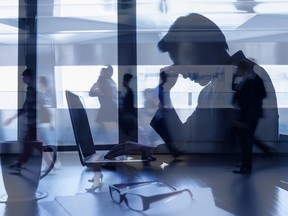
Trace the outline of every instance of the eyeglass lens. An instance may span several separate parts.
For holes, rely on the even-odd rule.
[[[143,211],[144,209],[144,205],[142,197],[136,194],[132,194],[126,193],[128,194],[125,194],[126,199],[125,202],[128,207],[134,210],[139,211]]]
[[[119,191],[114,188],[110,187],[110,193],[113,200],[114,201],[119,204],[120,202],[121,204],[122,199],[121,201],[121,196],[119,192]]]
[[[136,194],[131,194],[129,193],[121,195],[119,191],[112,187],[110,187],[110,193],[113,200],[115,202],[119,204],[124,200],[126,205],[130,208],[136,211],[142,211],[144,210],[144,206],[143,202],[142,197]]]

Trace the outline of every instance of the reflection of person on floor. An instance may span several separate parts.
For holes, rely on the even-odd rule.
[[[34,85],[33,84],[33,74],[32,70],[28,69],[27,69],[22,73],[22,77],[23,83],[27,85],[27,88],[25,100],[22,108],[18,110],[18,113],[8,119],[4,122],[5,125],[9,125],[16,117],[23,115],[25,115],[25,125],[23,125],[23,138],[21,141],[23,140],[23,148],[22,152],[20,156],[10,167],[14,172],[20,173],[22,165],[27,162],[32,152],[33,147],[31,143],[29,142],[37,140],[36,139],[37,134],[36,123],[36,108],[37,110],[36,101],[36,89]]]
[[[108,135],[112,130],[116,130],[117,124],[117,118],[118,114],[117,105],[117,86],[115,82],[112,78],[113,73],[113,69],[111,65],[110,65],[105,68],[102,68],[100,74],[97,81],[91,88],[89,92],[89,96],[94,97],[98,97],[100,105],[100,107],[97,114],[96,121],[104,131],[104,132],[107,136],[106,138],[108,139]]]
[[[160,135],[167,145],[173,146],[175,150],[171,152],[174,156],[178,156],[181,151],[186,151],[191,149],[190,144],[197,144],[212,143],[218,144],[222,143],[228,145],[231,141],[231,133],[234,116],[234,111],[231,102],[233,94],[231,87],[232,77],[235,66],[243,59],[247,59],[241,50],[232,55],[228,54],[228,46],[224,35],[217,25],[207,18],[199,14],[192,13],[186,16],[179,17],[171,26],[167,34],[162,38],[158,44],[159,51],[167,52],[174,65],[160,69],[166,72],[168,76],[167,81],[164,86],[164,91],[166,96],[166,103],[170,103],[172,107],[165,114],[165,120],[157,118],[157,112],[151,122],[152,127]],[[170,90],[178,80],[179,74],[197,83],[203,87],[199,95],[196,108],[190,117],[183,124],[178,116],[170,101]],[[261,76],[265,83],[265,87],[267,91],[267,96],[263,102],[264,108],[265,122],[262,122],[262,128],[267,122],[270,126],[269,133],[265,134],[265,140],[278,140],[278,117],[277,102],[274,88],[270,78],[265,70],[255,63],[253,63],[255,72]],[[169,133],[168,137],[164,136]],[[221,144],[218,148],[221,149]]]
[[[237,70],[233,77],[232,88],[235,92],[233,99],[233,103],[235,107],[239,110],[234,124],[236,132],[236,135],[239,140],[242,152],[243,159],[239,170],[234,170],[234,173],[250,173],[252,168],[252,161],[253,139],[254,135],[259,119],[263,116],[263,112],[262,108],[263,100],[266,96],[265,87],[263,81],[253,70],[253,65],[251,62],[243,60],[238,63]]]

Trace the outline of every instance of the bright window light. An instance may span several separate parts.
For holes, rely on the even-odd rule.
[[[16,66],[1,66],[0,69],[0,78],[1,76],[0,83],[0,118],[2,122],[9,118],[17,112],[18,106],[18,67]],[[16,140],[18,131],[17,126],[17,120],[15,119],[12,123],[7,126],[5,126],[2,124],[0,132],[0,140],[6,140],[4,141],[11,140]]]
[[[288,84],[287,86],[288,78],[288,65],[262,65],[263,67],[268,73],[274,85],[275,90],[277,98],[278,106],[278,108],[287,108],[288,106],[288,102],[287,98],[288,92]]]
[[[1,66],[0,69],[0,78],[1,76],[0,83],[0,93],[1,97],[0,104],[0,109],[17,109],[18,99],[18,74],[18,70],[17,66]]]
[[[287,0],[285,4],[285,2],[281,3],[277,1],[277,3],[262,3],[254,7],[254,11],[258,13],[273,14],[283,14],[288,13],[288,4]]]
[[[60,5],[60,16],[67,17],[85,17],[106,16],[111,18],[115,20],[116,22],[117,18],[117,5],[116,1],[96,0],[98,1],[92,0],[61,0]]]
[[[0,3],[0,18],[17,18],[18,16],[18,0],[1,0]]]
[[[2,33],[7,34],[18,34],[18,27],[13,26],[6,24],[4,24],[0,23],[0,26],[1,32],[0,34],[4,34]],[[16,22],[15,24],[17,24]]]
[[[82,66],[59,66],[55,67],[55,74],[57,105],[58,108],[63,108],[63,107],[67,108],[67,104],[65,94],[65,90],[69,90],[83,97],[85,104],[85,108],[99,108],[100,106],[98,99],[94,97],[89,97],[88,93],[93,84],[96,82],[100,74],[101,68],[108,67],[104,65],[90,66]],[[113,65],[112,65],[114,72],[112,78],[118,84],[118,67]]]

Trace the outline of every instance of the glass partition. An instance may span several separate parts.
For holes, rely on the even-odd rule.
[[[60,145],[74,145],[75,142],[65,96],[65,90],[69,90],[77,94],[83,98],[95,144],[114,144],[118,142],[118,113],[114,112],[117,116],[113,120],[113,122],[95,122],[100,108],[99,97],[93,97],[89,96],[89,90],[97,80],[100,74],[101,69],[111,65],[113,69],[113,79],[118,86],[117,49],[117,8],[115,2],[102,0],[54,0],[54,3],[47,3],[47,1],[42,1],[38,2],[38,55],[38,77],[46,77],[52,90],[53,102],[51,105],[53,112],[53,119],[56,130],[56,142]]]
[[[0,77],[1,75],[0,83],[0,120],[2,125],[0,131],[0,141],[15,140],[17,139],[17,120],[15,120],[10,124],[6,126],[2,123],[16,113],[18,108],[18,0],[11,0],[7,1],[3,0],[4,1],[0,1],[0,50],[1,48],[0,57]]]
[[[246,58],[262,66],[255,71],[261,75],[265,69],[265,82],[270,84],[267,90],[270,95],[275,95],[274,102],[267,100],[264,104],[265,108],[274,110],[273,118],[268,115],[261,120],[257,133],[262,140],[272,145],[288,135],[287,104],[287,57],[287,1],[248,1],[216,0],[205,1],[141,0],[133,1],[81,0],[53,0],[48,2],[44,0],[38,0],[37,29],[37,78],[45,77],[51,91],[49,106],[53,112],[54,141],[61,145],[73,145],[74,141],[64,93],[66,89],[73,91],[83,97],[94,137],[94,142],[98,144],[113,144],[119,142],[119,130],[118,111],[116,121],[106,129],[95,120],[100,107],[99,97],[89,97],[89,90],[96,81],[102,68],[111,65],[114,72],[112,78],[115,82],[118,90],[122,87],[122,83],[118,83],[125,72],[130,70],[136,78],[132,88],[136,100],[134,105],[137,109],[138,138],[139,142],[154,146],[162,144],[164,140],[151,128],[150,123],[159,105],[157,86],[159,85],[159,73],[163,68],[176,64],[172,57],[166,52],[161,53],[157,47],[158,43],[167,33],[177,18],[192,13],[198,13],[214,22],[219,28],[225,37],[228,47],[228,54],[232,56],[241,50]],[[19,83],[19,67],[23,66],[18,57],[18,12],[19,5],[17,0],[0,1],[0,26],[2,30],[0,34],[1,45],[0,64],[2,78],[0,92],[3,98],[10,98],[9,102],[2,100],[0,117],[3,121],[18,109],[17,95],[22,94],[17,88]],[[179,75],[176,83],[171,90],[171,102],[181,122],[185,123],[194,112],[199,104],[199,96],[208,85],[201,85],[188,79],[184,75]],[[214,104],[212,108],[219,108],[228,109],[232,108],[229,98],[232,92],[228,89],[231,84],[229,80],[235,69],[233,64],[216,73],[221,80],[223,89],[217,91],[221,102],[224,97],[227,102]],[[134,52],[127,51],[124,56],[118,55],[119,47],[130,47],[132,51],[134,47],[129,45],[130,35],[129,31],[135,28],[128,25],[133,23],[134,15],[136,9],[137,51],[137,58],[134,62]],[[0,138],[4,140],[17,138],[17,120],[10,125],[1,129]],[[213,66],[206,64],[187,65],[196,73],[213,71]],[[214,145],[188,145],[188,151],[214,151]],[[193,141],[204,143],[208,142],[207,135]],[[189,143],[193,137],[190,133],[195,127],[190,124]],[[119,23],[125,24],[119,33],[118,27]],[[105,131],[109,131],[106,137],[102,135]],[[128,64],[119,63],[119,58]],[[117,105],[121,104],[117,94]],[[119,45],[119,35],[123,36]],[[208,118],[201,122],[209,122]],[[134,64],[137,60],[136,70]]]

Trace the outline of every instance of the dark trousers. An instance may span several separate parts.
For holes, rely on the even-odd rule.
[[[252,168],[252,161],[253,143],[253,136],[251,137],[249,130],[242,129],[238,129],[238,137],[241,149],[242,155],[242,161],[241,168],[243,168],[251,170]]]
[[[36,127],[28,127],[26,132],[25,130],[24,140],[22,141],[23,143],[23,147],[22,152],[18,161],[23,164],[24,163],[26,163],[31,155],[33,148],[32,140],[33,141],[37,140],[36,139],[37,130]]]
[[[254,134],[257,126],[258,120],[259,119],[255,119],[250,121],[249,120],[248,127],[246,128],[237,128],[236,130],[238,139],[240,144],[242,155],[242,159],[241,168],[251,170],[252,168],[253,147],[254,138]]]

